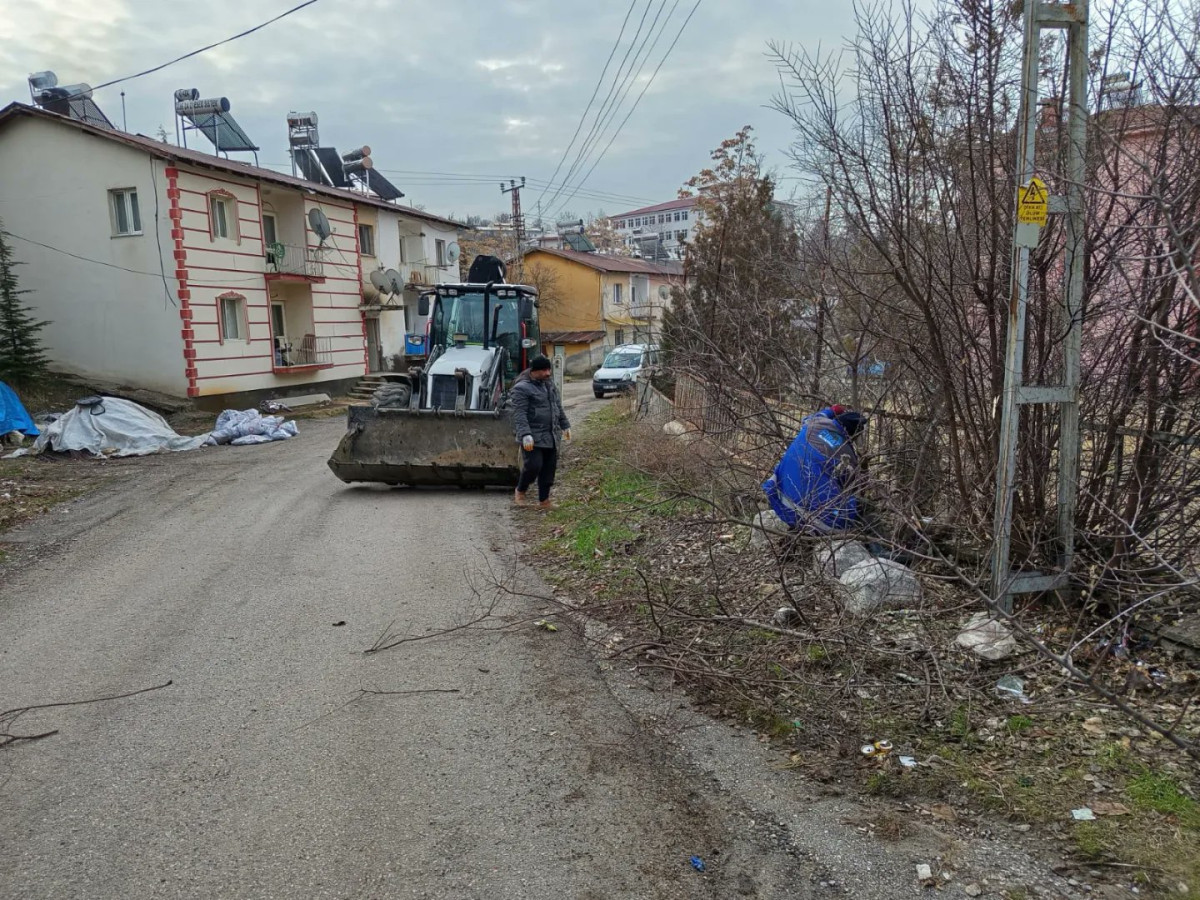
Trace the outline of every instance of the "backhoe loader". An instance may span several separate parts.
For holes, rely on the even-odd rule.
[[[348,407],[348,430],[327,463],[336,476],[346,482],[380,482],[391,485],[486,486],[516,486],[521,465],[507,405],[507,387],[538,351],[539,341],[536,288],[505,283],[502,263],[491,257],[478,257],[472,265],[467,283],[438,284],[419,297],[419,313],[429,318],[426,362],[403,373],[391,373],[370,404]]]

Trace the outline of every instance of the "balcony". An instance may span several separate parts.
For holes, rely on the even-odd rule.
[[[287,244],[277,242],[266,246],[266,279],[272,281],[319,283],[324,282],[324,262],[319,248]]]
[[[333,367],[332,337],[318,337],[307,333],[298,343],[276,341],[273,370],[277,374],[286,374],[306,372]]]

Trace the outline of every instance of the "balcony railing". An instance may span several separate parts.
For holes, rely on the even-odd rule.
[[[291,275],[309,278],[324,278],[324,262],[318,248],[278,243],[266,245],[267,274]]]
[[[334,366],[331,337],[317,337],[308,333],[299,342],[283,342],[276,339],[273,369],[277,373],[318,368],[330,368]]]

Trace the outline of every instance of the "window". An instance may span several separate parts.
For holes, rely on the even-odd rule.
[[[211,193],[209,197],[210,231],[211,239],[237,239],[237,212],[235,199],[230,195],[223,193]]]
[[[664,214],[659,214],[658,219],[658,224],[664,224],[668,217]]]
[[[436,265],[439,267],[444,267],[447,265],[446,258],[446,242],[441,239],[435,239],[435,251]]]
[[[137,190],[133,188],[109,190],[112,232],[114,236],[131,235],[137,235],[142,233],[137,194]]]
[[[361,255],[368,256],[375,256],[374,236],[374,226],[367,224],[360,224],[358,227],[358,235],[360,251]]]
[[[623,329],[616,329],[614,337],[615,341],[615,344],[619,346],[624,344],[624,333]]]
[[[680,219],[681,215],[679,211],[674,212],[674,216],[673,220],[677,222],[681,220]]]
[[[677,230],[676,233],[676,241],[682,242],[686,240],[688,232],[685,230]]]
[[[636,307],[637,303],[637,287],[636,283],[631,285],[630,296],[630,304]]]
[[[407,264],[406,243],[405,235],[401,234],[398,241],[398,260],[399,264],[403,265]]]
[[[232,294],[221,295],[218,299],[218,309],[220,324],[221,341],[241,341],[246,340],[245,311],[244,307],[245,299],[242,295]]]
[[[618,283],[613,285],[613,300],[614,304],[622,304],[622,285]]]
[[[262,226],[263,242],[266,247],[277,242],[276,217],[271,214],[264,214],[262,218]]]

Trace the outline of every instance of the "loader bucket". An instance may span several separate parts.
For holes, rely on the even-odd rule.
[[[519,454],[508,413],[464,412],[377,408],[351,405],[348,409],[348,430],[327,463],[335,475],[345,482],[380,482],[388,484],[451,486],[516,486],[520,467]]]

